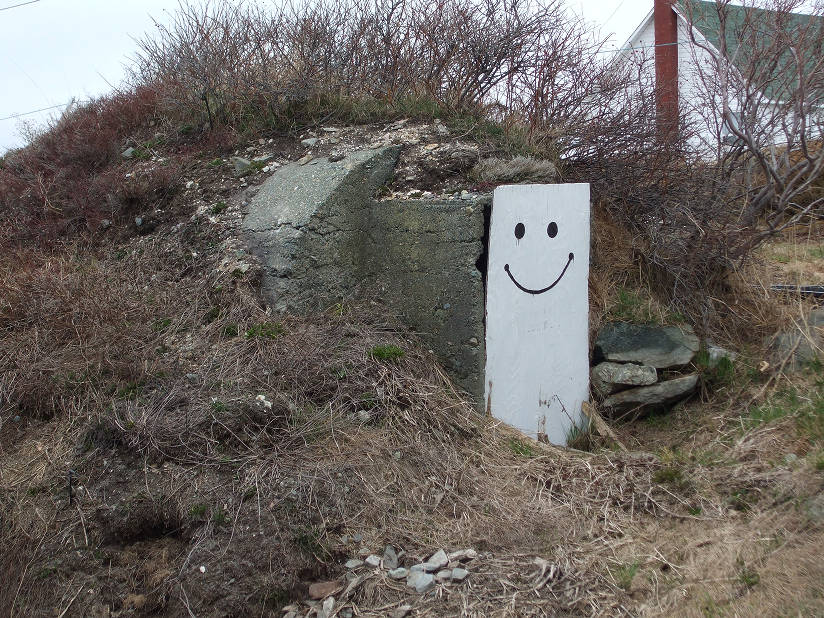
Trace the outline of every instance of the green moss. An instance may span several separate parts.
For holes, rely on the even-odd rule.
[[[535,456],[536,452],[532,445],[529,442],[513,437],[509,439],[507,444],[512,453],[519,456],[531,458]]]
[[[261,338],[274,339],[285,333],[285,328],[280,322],[274,323],[265,322],[253,325],[246,331],[245,335],[247,339],[256,338]]]
[[[221,200],[217,202],[212,206],[210,210],[212,215],[218,215],[222,213],[226,210],[228,206],[227,206],[226,202]]]
[[[216,526],[220,526],[225,525],[230,521],[229,517],[221,507],[215,507],[212,511],[212,521]]]
[[[378,345],[372,348],[371,353],[372,357],[378,360],[391,361],[397,360],[404,356],[405,352],[399,346],[392,344],[388,344],[384,345]]]
[[[171,318],[163,318],[157,319],[152,323],[152,330],[158,332],[162,332],[166,330],[170,326],[172,322]]]
[[[204,324],[208,324],[212,322],[218,318],[220,314],[221,308],[217,306],[214,306],[205,314],[203,320]]]
[[[668,465],[656,470],[653,476],[653,481],[659,484],[680,484],[683,480],[683,473],[681,469],[673,465]]]

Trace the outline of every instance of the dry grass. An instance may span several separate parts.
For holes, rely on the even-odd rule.
[[[2,274],[6,293],[0,313],[3,359],[0,412],[0,500],[3,506],[1,567],[15,585],[5,591],[2,606],[20,616],[47,609],[87,612],[140,605],[142,612],[165,615],[195,612],[274,614],[283,604],[305,601],[307,583],[341,576],[343,562],[363,547],[376,551],[389,542],[419,561],[438,548],[480,550],[467,585],[437,587],[437,592],[420,598],[379,573],[367,573],[338,603],[373,617],[410,601],[421,615],[519,615],[565,613],[587,615],[698,613],[710,602],[733,611],[761,602],[782,606],[773,593],[787,582],[781,566],[796,561],[792,584],[799,587],[800,603],[814,609],[817,566],[804,556],[821,531],[791,506],[815,493],[815,441],[795,431],[790,417],[743,429],[736,406],[752,387],[731,391],[709,405],[674,414],[668,427],[641,425],[615,427],[636,453],[582,453],[525,442],[504,427],[476,416],[418,343],[376,306],[340,306],[322,315],[274,320],[256,300],[254,267],[242,276],[193,221],[179,232],[134,239],[120,251],[92,256],[74,249],[61,254],[19,253]],[[804,451],[809,452],[794,471],[773,460],[776,452]],[[401,358],[378,360],[371,350],[390,343],[405,351]],[[74,471],[73,505],[68,505],[67,470]],[[359,544],[341,540],[362,534]]]
[[[377,548],[388,541],[421,558],[436,548],[474,547],[483,552],[470,586],[420,600],[421,612],[500,614],[562,611],[592,615],[630,612],[626,595],[600,563],[605,539],[619,538],[630,523],[644,517],[687,518],[686,501],[653,480],[660,463],[653,457],[578,454],[541,445],[515,448],[517,436],[474,413],[421,347],[376,306],[339,307],[324,315],[276,320],[256,300],[254,267],[241,277],[193,221],[180,231],[134,239],[121,250],[95,256],[72,247],[62,253],[19,252],[3,271],[2,370],[0,381],[0,498],[5,513],[0,534],[11,548],[0,564],[20,588],[3,601],[20,616],[46,607],[64,609],[81,587],[100,591],[95,597],[77,596],[72,611],[91,611],[96,603],[122,609],[129,595],[143,595],[146,609],[168,615],[212,605],[224,612],[268,612],[290,600],[303,600],[307,581],[336,575],[353,548],[341,544],[340,535],[363,534],[363,545]],[[368,613],[408,597],[406,587],[371,583],[354,592],[351,601]],[[378,360],[371,352],[378,344],[394,344],[405,352],[399,359]],[[68,470],[72,470],[73,502],[68,504]]]

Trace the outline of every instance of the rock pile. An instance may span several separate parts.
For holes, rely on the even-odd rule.
[[[448,554],[441,548],[423,562],[417,562],[403,551],[398,551],[391,545],[386,545],[382,556],[362,550],[361,557],[348,560],[344,565],[347,570],[345,577],[346,583],[339,581],[316,582],[309,586],[310,599],[305,602],[317,616],[326,618],[336,615],[352,617],[354,612],[348,607],[339,607],[335,596],[345,599],[351,591],[368,578],[378,576],[397,581],[405,581],[407,587],[422,595],[438,585],[458,584],[465,581],[470,574],[466,564],[478,558],[478,553],[472,549],[459,550]],[[405,616],[412,610],[412,605],[399,605],[391,615],[398,618]],[[301,614],[295,605],[283,609],[286,613],[285,618],[297,618]],[[399,566],[402,560],[409,566]]]
[[[693,360],[701,344],[691,327],[666,327],[615,322],[606,324],[597,335],[593,356],[594,365],[591,370],[591,382],[596,393],[603,398],[602,406],[605,411],[613,415],[631,412],[646,414],[655,410],[667,407],[695,392],[699,376],[695,373],[680,375],[661,381],[661,373],[683,369]]]

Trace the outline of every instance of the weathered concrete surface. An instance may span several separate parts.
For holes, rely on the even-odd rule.
[[[360,282],[360,266],[363,261],[363,236],[371,207],[371,200],[378,188],[391,178],[399,152],[396,146],[381,149],[360,151],[338,162],[319,159],[304,165],[293,163],[282,168],[263,184],[251,204],[241,227],[250,250],[263,262],[262,290],[265,299],[276,311],[298,313],[324,308],[350,295]]]
[[[264,185],[252,201],[242,227],[250,250],[260,258],[264,267],[262,287],[266,302],[278,312],[301,313],[321,309],[358,294],[376,298],[393,309],[432,349],[457,383],[480,402],[483,394],[484,342],[484,293],[482,276],[475,264],[484,249],[484,201],[374,201],[373,196],[392,175],[399,151],[396,147],[356,152],[338,163],[321,160],[314,165],[291,164],[278,171]]]
[[[483,391],[484,349],[484,293],[482,277],[475,264],[483,249],[484,224],[483,205],[476,202],[469,205],[463,201],[420,201],[404,200],[380,202],[373,205],[364,244],[364,259],[362,277],[369,287],[364,290],[375,295],[382,302],[396,311],[430,346],[459,385],[481,402]]]

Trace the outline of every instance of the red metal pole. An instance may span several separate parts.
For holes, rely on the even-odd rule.
[[[673,7],[675,0],[654,0],[655,59],[656,77],[656,107],[659,133],[664,138],[670,137],[678,130],[679,122],[678,75],[678,44],[677,17]]]

